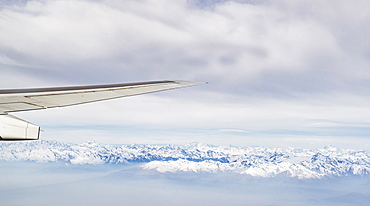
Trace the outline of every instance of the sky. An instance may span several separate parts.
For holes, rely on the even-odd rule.
[[[14,115],[41,126],[42,130],[41,139],[78,143],[91,140],[107,144],[184,144],[195,141],[219,145],[316,148],[332,145],[347,148],[370,150],[370,40],[370,2],[366,0],[348,1],[344,0],[300,1],[229,0],[205,1],[195,0],[53,0],[0,0],[0,89],[104,84],[159,80],[177,80],[204,81],[209,83],[189,88],[63,108],[14,113]]]

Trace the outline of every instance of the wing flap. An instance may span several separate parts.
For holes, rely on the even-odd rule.
[[[12,102],[10,103],[0,103],[0,108],[7,111],[21,111],[30,110],[41,109],[44,107],[36,105],[24,102]]]

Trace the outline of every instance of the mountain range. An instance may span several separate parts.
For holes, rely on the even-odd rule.
[[[80,144],[65,143],[54,141],[43,141],[21,142],[6,142],[0,144],[0,161],[28,161],[41,163],[54,162],[59,162],[76,165],[84,165],[119,164],[124,166],[130,164],[139,163],[139,169],[155,171],[161,173],[224,173],[229,172],[247,176],[258,177],[269,177],[284,176],[302,179],[316,179],[325,177],[356,176],[370,176],[370,155],[367,151],[348,149],[342,149],[332,146],[328,146],[322,149],[271,148],[259,147],[250,147],[216,146],[194,142],[183,146],[167,145],[105,145],[94,142],[88,142]]]

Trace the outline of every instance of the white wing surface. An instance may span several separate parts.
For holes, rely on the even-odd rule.
[[[182,81],[175,80],[177,81],[156,81],[120,84],[98,85],[87,86],[65,87],[44,88],[26,89],[0,90],[0,114],[6,114],[10,112],[33,110],[43,109],[56,107],[60,107],[79,104],[122,97],[154,92],[172,89],[202,84],[204,82]]]

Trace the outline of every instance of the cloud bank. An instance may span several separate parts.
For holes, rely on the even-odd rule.
[[[283,144],[315,144],[322,147],[321,141],[337,141],[344,145],[353,143],[353,147],[368,148],[369,110],[369,89],[370,44],[367,40],[370,33],[370,6],[368,1],[338,1],[334,4],[330,1],[313,2],[309,1],[208,1],[186,0],[174,1],[167,0],[147,1],[85,0],[33,1],[1,1],[0,6],[0,50],[1,88],[10,88],[92,84],[164,79],[181,79],[201,81],[209,81],[208,85],[156,96],[148,96],[110,102],[108,106],[98,104],[77,107],[66,110],[24,113],[19,115],[47,128],[51,139],[62,139],[62,131],[54,125],[69,128],[82,141],[92,137],[78,134],[80,130],[71,128],[77,124],[84,134],[92,133],[96,141],[107,141],[98,137],[105,132],[110,142],[123,143],[118,137],[130,138],[151,137],[150,143],[163,143],[153,140],[170,130],[174,136],[193,136],[197,139],[208,137],[220,138],[225,137],[234,144],[258,144],[272,142],[274,138],[300,137],[296,142],[290,140]],[[92,122],[107,127],[124,128],[131,132],[110,132],[104,129],[97,132],[88,127]],[[248,139],[255,136],[273,139],[253,140]],[[154,133],[142,135],[137,128]],[[225,131],[247,131],[249,135],[232,132]],[[188,138],[177,143],[189,142]],[[316,136],[321,139],[312,141]]]

